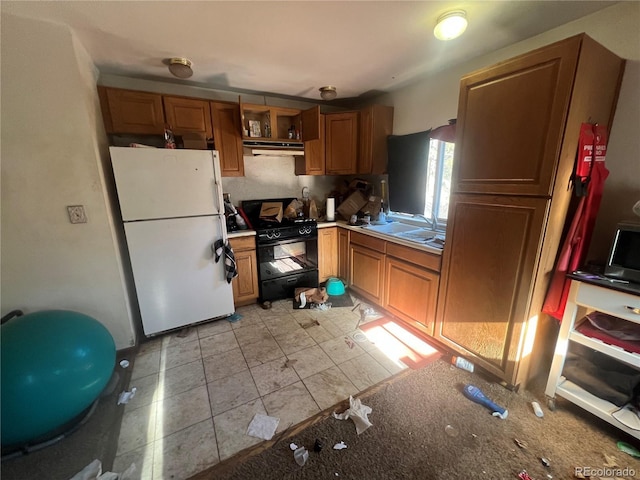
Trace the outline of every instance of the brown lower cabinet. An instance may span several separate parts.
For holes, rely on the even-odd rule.
[[[349,242],[350,234],[349,230],[338,228],[338,276],[345,284],[349,284]]]
[[[354,292],[379,305],[382,305],[383,299],[384,276],[385,268],[385,241],[355,232],[351,232],[351,240],[349,246],[350,268],[350,287]]]
[[[411,263],[387,255],[385,263],[385,276],[383,308],[396,316],[429,335],[433,335],[433,331],[439,282],[439,274]]]
[[[324,228],[318,229],[318,270],[319,282],[325,282],[328,278],[337,276],[338,266],[338,257],[337,253],[338,241],[338,236],[337,227],[326,227]]]
[[[435,337],[444,344],[471,357],[479,365],[505,380],[513,378],[519,363],[520,343],[531,321],[528,317],[529,296],[535,280],[535,269],[540,247],[542,228],[549,200],[545,198],[508,196],[492,196],[472,194],[458,194],[451,197],[451,213],[447,233],[447,250],[445,254],[439,298],[439,314]]]
[[[351,240],[349,244],[350,264],[350,287],[352,291],[375,303],[391,314],[428,335],[433,335],[439,282],[439,273],[441,261],[440,255],[382,240],[355,232],[351,232]]]
[[[251,304],[256,302],[259,296],[258,273],[255,238],[251,236],[249,237],[241,237],[229,239],[236,261],[238,275],[232,282],[234,303],[235,307]]]

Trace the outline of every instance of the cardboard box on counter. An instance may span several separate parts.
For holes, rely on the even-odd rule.
[[[268,221],[276,222],[280,223],[282,219],[283,215],[283,207],[282,202],[263,202],[261,206],[260,215],[260,219]]]
[[[361,208],[367,204],[367,197],[360,191],[358,190],[353,193],[337,207],[337,210],[344,219],[349,220],[351,216],[357,213]]]
[[[381,197],[375,196],[370,196],[365,206],[361,208],[361,212],[368,213],[373,216],[377,216],[380,211],[381,207]]]

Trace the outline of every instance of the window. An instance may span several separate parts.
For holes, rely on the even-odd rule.
[[[388,141],[389,151],[389,206],[394,215],[403,219],[421,217],[438,228],[444,228],[447,220],[452,178],[452,170],[455,145],[453,141],[455,137],[455,119],[448,125],[424,132],[400,136],[391,136]]]
[[[454,148],[455,144],[453,143],[431,138],[429,145],[429,152],[427,162],[427,171],[424,216],[431,220],[435,218],[438,224],[445,224],[447,219],[450,195]]]

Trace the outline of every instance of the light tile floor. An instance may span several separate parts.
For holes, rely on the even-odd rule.
[[[274,301],[272,309],[264,310],[256,305],[238,308],[242,319],[234,323],[222,319],[156,338],[143,344],[135,360],[129,389],[136,387],[136,395],[125,407],[113,470],[120,473],[135,462],[138,478],[146,480],[184,479],[262,441],[246,434],[248,425],[256,413],[279,417],[278,433],[407,368],[402,362],[389,356],[383,346],[372,344],[356,326],[361,318],[360,311],[345,307],[325,311],[309,310],[293,310],[291,300]],[[364,323],[380,318],[371,314],[364,317]],[[370,307],[358,299],[353,300],[364,309]]]

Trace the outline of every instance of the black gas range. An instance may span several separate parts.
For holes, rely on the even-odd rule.
[[[298,217],[291,219],[282,218],[281,222],[261,220],[259,214],[263,202],[281,202],[284,210],[294,198],[251,200],[242,202],[242,208],[250,222],[256,231],[256,239],[260,295],[261,302],[293,297],[295,288],[302,287],[318,287],[318,265],[317,222],[313,219]]]

